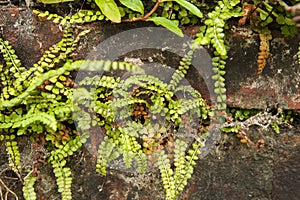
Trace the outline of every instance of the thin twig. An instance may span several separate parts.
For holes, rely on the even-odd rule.
[[[11,190],[10,190],[2,180],[0,177],[0,182],[5,188],[7,192],[6,193],[6,198],[4,199],[7,199],[8,192],[15,196],[16,200],[18,200],[18,196]],[[2,192],[1,193],[2,195]]]
[[[2,187],[0,187],[0,194],[1,200],[5,200],[3,198]]]
[[[142,21],[146,20],[148,18],[158,9],[159,5],[162,1],[163,0],[157,0],[156,3],[150,12],[145,15],[138,18],[127,19],[122,21],[123,22],[129,22]]]

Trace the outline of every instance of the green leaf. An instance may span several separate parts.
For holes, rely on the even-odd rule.
[[[237,133],[239,132],[241,127],[238,125],[237,126],[227,127],[223,127],[221,130],[226,133],[234,132]]]
[[[287,25],[291,25],[294,26],[295,24],[295,22],[291,19],[287,17],[285,18],[285,22]]]
[[[113,22],[120,23],[121,21],[121,15],[118,8],[117,4],[113,1],[115,0],[95,0],[95,2],[105,16]]]
[[[191,3],[185,0],[173,0],[179,4],[183,7],[190,11],[191,13],[199,17],[200,18],[204,17],[203,16],[202,12],[194,5]]]
[[[260,13],[260,19],[264,21],[265,19],[266,21],[266,19],[268,15],[268,14],[264,12],[260,12],[259,15]]]
[[[120,3],[129,8],[132,10],[139,12],[142,14],[144,14],[144,8],[143,4],[141,0],[120,0]]]
[[[62,83],[58,82],[55,83],[56,87],[57,87],[61,89],[65,87],[64,86]]]
[[[151,17],[153,18],[148,18],[147,21],[153,21],[156,25],[160,25],[168,29],[181,37],[183,37],[184,36],[181,30],[178,26],[178,22],[177,21],[173,21],[165,18],[163,17]]]
[[[226,92],[226,88],[215,88],[214,91],[216,94],[222,94]]]
[[[276,22],[279,24],[285,24],[285,17],[282,15],[280,15],[276,18]]]

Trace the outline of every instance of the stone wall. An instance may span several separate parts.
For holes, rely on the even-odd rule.
[[[295,119],[294,128],[287,128],[279,134],[275,134],[272,130],[264,130],[254,126],[246,133],[254,141],[263,138],[266,145],[258,151],[247,144],[241,144],[235,134],[222,134],[220,141],[215,142],[215,148],[204,158],[199,160],[194,174],[185,190],[179,199],[189,199],[193,200],[204,199],[228,199],[232,200],[255,199],[263,200],[300,199],[300,161],[299,157],[300,151],[300,119]],[[271,44],[271,55],[261,76],[256,75],[256,59],[258,51],[258,36],[246,28],[232,28],[228,33],[230,43],[229,56],[226,71],[226,77],[228,101],[228,105],[233,107],[263,109],[277,107],[300,110],[300,69],[297,63],[298,38],[284,38],[275,31]],[[94,160],[87,150],[83,148],[69,160],[74,173],[73,196],[75,200],[91,199],[95,200],[104,199],[146,199],[163,199],[162,185],[156,168],[154,167],[143,175],[139,176],[129,172],[110,170],[107,177],[102,177],[95,173]],[[0,24],[2,37],[10,41],[23,63],[28,67],[35,63],[48,47],[60,40],[61,34],[60,28],[49,21],[38,19],[29,8],[0,8]],[[92,30],[83,40],[74,58],[82,58],[102,40],[125,29],[137,27],[144,24],[111,25],[107,23],[91,23],[83,26]],[[39,199],[55,199],[59,198],[55,184],[55,179],[50,167],[45,166],[41,171],[41,178],[36,187]],[[25,158],[30,152],[28,145],[20,141],[20,150]],[[20,196],[21,184],[14,184],[6,178],[12,188]],[[4,145],[0,145],[1,153],[0,158],[6,157]],[[9,174],[0,174],[4,178],[14,175]],[[6,162],[2,159],[0,164],[4,166]]]

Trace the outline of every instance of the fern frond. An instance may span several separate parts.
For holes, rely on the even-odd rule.
[[[142,130],[143,132],[143,128],[147,125],[139,123],[138,123],[134,121],[128,121],[126,124],[126,126],[123,126],[119,127],[120,132],[121,132],[132,137],[137,137],[135,138],[139,137],[139,133],[140,135]]]
[[[15,170],[16,174],[22,168],[20,164],[20,154],[17,142],[14,140],[15,136],[13,135],[11,135],[9,140],[5,140],[7,141],[5,142],[7,154],[9,155],[9,165],[14,172]]]
[[[124,160],[125,166],[126,168],[130,168],[132,166],[133,158],[135,157],[135,153],[130,151],[126,151],[126,150],[122,152],[123,158],[123,162]]]
[[[174,164],[175,168],[174,179],[176,187],[180,188],[179,187],[179,185],[181,184],[182,179],[184,179],[186,174],[185,168],[186,163],[185,154],[187,147],[187,142],[180,139],[176,139],[174,146],[175,146],[174,153]],[[176,190],[176,196],[179,192],[179,190],[181,191],[183,190],[182,185],[180,187],[181,188]]]
[[[69,62],[64,65],[63,68],[70,71],[81,69],[81,70],[98,71],[105,70],[103,71],[118,70],[123,70],[135,72],[143,72],[143,70],[138,66],[134,64],[125,62],[121,62],[105,60],[78,60],[71,63]]]
[[[136,141],[136,138],[126,134],[121,134],[119,138],[119,145],[121,149],[125,151],[129,151],[134,153],[141,152],[141,148],[140,144]]]
[[[54,109],[53,107],[53,112],[55,115],[56,120],[62,121],[66,121],[70,119],[72,115],[73,109],[74,108],[72,104],[70,103],[56,103]]]
[[[89,30],[84,30],[82,31],[77,35],[75,39],[73,39],[70,41],[69,42],[69,46],[66,52],[66,55],[70,57],[71,57],[73,52],[77,49],[79,41],[80,41],[80,39],[88,33],[91,31]],[[62,54],[59,55],[63,57],[61,58],[64,58],[64,55]]]
[[[110,105],[111,111],[111,115],[112,117],[116,117],[121,120],[125,119],[130,116],[132,115],[133,109],[133,105],[137,103],[142,103],[149,104],[144,100],[134,98],[130,97],[132,98],[116,98],[112,101]]]
[[[96,167],[96,171],[101,174],[105,176],[106,175],[106,171],[107,165],[109,162],[119,157],[120,153],[118,150],[118,149],[114,143],[112,143],[109,141],[104,140],[100,145],[98,151],[97,162]]]
[[[190,65],[191,65],[192,60],[194,51],[193,50],[189,50],[186,55],[181,59],[180,64],[178,68],[172,76],[172,78],[169,84],[169,87],[171,91],[175,90],[175,89],[180,81],[184,78],[187,73],[187,69],[188,70]]]
[[[0,39],[0,50],[5,62],[5,66],[1,65],[0,68],[0,76],[2,88],[1,97],[4,101],[4,99],[8,99],[14,96],[16,96],[23,90],[24,86],[23,84],[26,83],[26,77],[24,80],[23,73],[27,73],[25,68],[21,66],[21,62],[18,57],[15,53],[15,51],[8,41],[6,41],[1,38]]]
[[[24,91],[28,86],[32,77],[33,72],[34,74],[35,68],[33,68],[35,67],[31,68],[21,73],[20,74],[13,83],[13,84],[14,85],[10,86],[16,90],[16,95],[18,95]]]
[[[183,92],[185,98],[183,99],[179,99],[180,103],[179,104],[180,106],[178,110],[178,114],[182,114],[181,115],[188,112],[197,113],[198,117],[202,117],[200,118],[205,119],[208,117],[207,104],[203,98],[202,98],[200,93],[196,90],[190,86],[180,86],[176,88],[174,92]]]
[[[218,52],[216,50],[215,52],[215,57],[211,60],[213,60],[213,71],[215,74],[212,78],[215,82],[214,87],[214,91],[217,96],[217,101],[218,109],[221,110],[225,110],[227,106],[226,103],[226,95],[225,80],[224,76],[225,74],[225,70],[224,70],[226,62],[225,59],[226,61],[227,56],[219,56]]]
[[[48,20],[52,20],[54,23],[62,25],[71,24],[75,23],[78,24],[88,23],[96,21],[100,21],[105,19],[104,15],[99,11],[91,10],[81,10],[71,16],[64,16],[64,17],[59,15],[50,13],[47,11],[43,12],[36,10],[32,11],[38,16],[42,18],[46,18]]]
[[[49,161],[52,163],[59,162],[63,160],[67,157],[71,155],[75,152],[85,143],[89,136],[89,134],[87,133],[83,133],[83,134],[74,138],[73,138],[66,142],[67,141],[63,141],[63,144],[61,145],[56,149],[51,151],[51,156],[49,157]]]
[[[17,72],[20,72],[21,62],[17,55],[16,56],[15,51],[13,48],[9,43],[10,42],[3,40],[1,37],[0,40],[0,50],[2,54],[5,61],[6,67],[9,68],[10,71],[12,75]],[[24,68],[22,68],[22,71],[24,71]]]
[[[167,88],[167,84],[163,82],[163,81],[156,77],[151,75],[143,74],[139,74],[137,75],[133,75],[128,78],[124,81],[124,85],[129,86],[131,86],[135,85],[141,87],[146,87],[152,85],[156,87],[154,88]]]
[[[25,200],[34,200],[38,199],[36,197],[36,192],[34,190],[34,185],[37,179],[37,177],[35,176],[29,175],[24,178],[24,184],[22,189],[23,193],[23,196]]]
[[[51,20],[53,23],[63,25],[69,25],[70,23],[71,17],[69,16],[59,16],[61,15],[51,13],[48,11],[43,12],[38,10],[33,10],[33,13],[37,15],[37,16],[41,18],[45,18],[47,20]]]
[[[11,122],[1,122],[0,125],[0,129],[7,129],[12,127],[13,125],[13,123]]]
[[[67,56],[66,52],[68,52],[68,48],[72,47],[73,41],[73,29],[71,26],[67,26],[64,30],[62,39],[56,44],[52,45],[49,49],[45,51],[43,55],[40,59],[34,66],[37,70],[38,73],[42,73],[52,68],[57,64],[63,60],[67,59],[68,54]]]
[[[22,93],[18,96],[8,101],[8,100],[2,102],[2,107],[11,107],[15,106],[19,104],[34,90],[38,87],[42,85],[45,81],[50,79],[54,77],[57,77],[64,74],[65,72],[70,71],[81,69],[84,70],[102,70],[109,71],[113,65],[121,66],[122,68],[125,67],[129,70],[137,70],[138,68],[137,66],[132,64],[126,63],[122,63],[107,61],[102,60],[98,61],[91,61],[79,60],[81,61],[76,61],[71,63],[70,61],[66,62],[63,67],[56,69],[50,70],[47,72],[33,78],[31,83],[29,87]]]
[[[96,21],[100,21],[106,18],[105,17],[98,9],[98,11],[92,10],[80,10],[72,16],[71,15],[70,22],[71,23],[87,23]]]
[[[191,99],[187,100],[182,99],[178,100],[180,106],[179,107],[177,111],[178,114],[181,115],[187,113],[189,111],[197,110],[200,109],[199,106],[199,100],[197,99]],[[206,118],[205,116],[204,119]]]
[[[186,85],[184,86],[177,86],[174,91],[174,93],[181,92],[185,94],[185,98],[189,99],[189,98],[193,97],[192,98],[200,99],[201,97],[201,95],[196,89],[189,85],[188,86]]]
[[[24,131],[22,129],[25,129],[30,126],[36,126],[40,123],[42,123],[45,127],[46,131],[51,132],[55,132],[57,129],[57,121],[54,115],[42,112],[37,112],[33,113],[28,113],[25,115],[20,119],[17,120],[19,121],[14,121],[12,128],[21,128],[21,131],[17,133],[19,135],[24,133]]]
[[[258,66],[257,74],[260,75],[265,67],[267,63],[267,59],[268,59],[270,53],[269,50],[269,40],[273,39],[272,38],[271,32],[267,28],[263,28],[265,29],[261,30],[259,35],[260,41],[260,48],[259,46],[260,51],[258,54],[257,64]]]
[[[65,167],[66,163],[66,161],[64,158],[71,155],[81,147],[83,143],[85,143],[89,135],[88,133],[84,133],[80,136],[76,136],[75,138],[68,140],[70,141],[65,142],[61,145],[59,145],[58,149],[51,151],[51,155],[49,158],[49,160],[52,165],[54,174],[55,174],[58,188],[58,190],[61,194],[62,195],[62,199],[66,200],[70,200],[72,199],[72,195],[71,190],[72,179],[71,174],[72,176],[71,170],[69,167]]]
[[[89,77],[86,78],[81,81],[80,81],[79,85],[82,86],[92,86],[98,88],[102,88],[113,89],[119,84],[120,80],[120,78],[115,78],[110,76],[106,76],[104,75],[100,77],[99,76]],[[97,94],[100,93],[101,95],[103,91],[102,90],[99,92],[97,92]]]
[[[142,153],[136,153],[134,157],[135,160],[137,164],[137,171],[139,174],[143,174],[146,170],[148,166],[148,162],[146,154]]]
[[[61,194],[61,199],[64,200],[72,200],[72,194],[71,189],[72,179],[71,174],[72,176],[71,170],[69,167],[65,167],[66,163],[65,159],[61,161],[58,161],[52,162],[53,171],[55,175],[58,188],[58,192],[62,193]]]
[[[212,44],[215,50],[215,56],[213,59],[213,70],[214,74],[212,78],[215,82],[215,92],[217,95],[217,106],[219,110],[226,110],[226,92],[224,75],[225,73],[224,69],[225,67],[227,56],[227,47],[224,42],[225,36],[224,30],[226,26],[226,22],[233,17],[238,17],[242,15],[241,9],[237,5],[241,2],[236,0],[234,1],[218,1],[218,6],[215,7],[214,11],[209,13],[210,17],[204,21],[205,25],[200,28],[202,32],[198,34],[198,38],[194,42],[200,45],[205,45]]]
[[[166,199],[170,200],[174,200],[176,199],[175,188],[176,190],[175,181],[173,175],[174,173],[172,169],[171,168],[170,161],[164,151],[160,151],[158,152],[157,165],[160,171],[161,176],[163,183],[164,188],[166,193]]]
[[[177,178],[181,177],[179,178],[181,179],[177,179],[175,191],[176,196],[182,191],[187,184],[187,180],[191,178],[191,174],[192,176],[194,169],[195,164],[196,166],[196,160],[199,160],[200,148],[204,146],[204,143],[201,141],[197,141],[196,139],[196,141],[192,143],[192,149],[188,150],[188,152],[185,158],[184,166],[182,167],[178,167],[181,169],[179,169]],[[179,157],[179,161],[182,162],[182,153]],[[182,144],[181,149],[183,146]],[[184,149],[179,150],[180,151]]]

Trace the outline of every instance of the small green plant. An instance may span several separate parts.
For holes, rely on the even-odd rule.
[[[262,1],[264,2],[257,3],[254,5],[258,6],[257,10],[259,13],[258,17],[259,23],[260,26],[264,27],[270,24],[271,23],[276,23],[280,26],[281,32],[284,36],[288,37],[291,36],[295,36],[297,33],[297,26],[296,28],[295,23],[292,19],[293,16],[292,13],[286,11],[280,4],[276,3],[275,4],[267,1]]]
[[[193,167],[200,153],[199,148],[204,146],[204,139],[207,131],[199,132],[198,127],[193,127],[189,124],[195,119],[208,120],[210,113],[205,102],[201,97],[198,91],[190,87],[184,86],[178,86],[179,83],[186,74],[192,59],[194,50],[190,50],[182,59],[178,68],[173,75],[170,83],[165,83],[154,76],[143,74],[134,74],[124,80],[117,78],[106,76],[101,76],[87,77],[79,83],[80,87],[78,91],[75,91],[75,103],[78,107],[78,120],[77,124],[84,129],[89,129],[95,126],[101,126],[105,131],[104,140],[99,146],[97,162],[97,171],[106,176],[106,169],[110,162],[122,155],[123,160],[126,168],[132,168],[134,161],[137,165],[137,171],[142,174],[147,168],[147,155],[153,154],[157,157],[157,165],[160,170],[163,181],[167,199],[175,199],[185,186],[193,171]],[[117,63],[111,67],[114,69],[125,69],[125,64]],[[187,146],[187,136],[189,134],[193,143],[191,150]],[[184,91],[188,99],[183,99],[177,95]],[[167,158],[169,154],[174,154],[174,164]],[[88,123],[81,124],[82,120],[81,116],[85,116],[84,118],[90,119]],[[174,176],[170,173],[175,166],[175,172]],[[166,176],[174,177],[165,181]],[[187,128],[192,133],[185,133]],[[170,143],[174,143],[172,148],[169,147]],[[77,66],[77,60],[72,64]],[[162,118],[166,119],[162,121],[156,120]]]
[[[75,37],[73,32],[76,23],[90,22],[104,17],[99,12],[81,11],[69,17],[64,17],[46,12],[34,11],[38,16],[52,20],[64,27],[62,40],[46,50],[41,59],[28,70],[23,66],[8,41],[0,39],[0,47],[5,63],[1,67],[1,98],[0,109],[1,113],[0,138],[6,142],[6,148],[11,168],[24,181],[23,194],[25,199],[37,199],[34,188],[38,174],[27,172],[25,178],[19,151],[15,138],[18,137],[39,135],[48,144],[49,152],[48,162],[52,165],[58,188],[63,200],[72,199],[72,173],[66,159],[71,156],[84,144],[89,136],[90,129],[97,125],[102,127],[105,131],[104,139],[99,146],[96,169],[100,173],[105,175],[109,162],[121,155],[127,168],[132,168],[134,161],[137,165],[137,171],[142,174],[148,167],[148,155],[152,154],[157,156],[157,165],[164,180],[166,170],[174,170],[173,182],[164,182],[167,199],[175,199],[185,186],[193,171],[194,166],[200,152],[198,148],[203,147],[207,131],[205,127],[202,131],[198,131],[199,120],[209,120],[210,112],[206,103],[202,98],[199,92],[191,87],[177,85],[185,76],[192,60],[194,50],[198,47],[196,43],[192,45],[190,50],[182,59],[170,82],[166,83],[153,76],[144,74],[142,69],[131,63],[106,61],[102,60],[90,61],[86,60],[72,61],[71,57],[81,37],[89,32],[84,30]],[[75,70],[98,71],[124,70],[138,73],[124,80],[117,77],[106,76],[86,78],[79,83],[79,88],[74,88],[75,84],[70,78],[70,72]],[[190,149],[184,144],[187,134],[193,143]],[[72,116],[79,113],[78,122],[74,122]],[[154,120],[162,117],[165,118],[164,124]],[[188,98],[184,99],[177,95],[184,92]],[[174,162],[168,158],[166,156],[174,153]],[[71,128],[76,123],[79,132]],[[191,125],[192,119],[196,119],[197,124]],[[94,86],[90,92],[85,86]],[[169,146],[173,142],[172,148],[164,144],[166,139]],[[86,111],[85,107],[91,108],[92,113]],[[168,188],[169,183],[176,187]],[[90,105],[88,99],[93,100]],[[185,132],[188,127],[189,133]]]
[[[36,196],[36,194],[34,190],[34,185],[37,179],[37,177],[35,176],[31,176],[30,174],[24,178],[24,185],[22,189],[23,193],[24,199],[29,200],[33,200],[37,199]]]
[[[112,0],[90,0],[88,1],[94,9],[98,8],[98,11],[90,10],[84,13],[79,13],[89,19],[84,19],[85,22],[92,21],[101,20],[105,17],[112,22],[117,23],[124,22],[147,21],[151,21],[166,28],[183,37],[183,34],[181,30],[178,26],[179,24],[178,19],[181,24],[186,24],[190,23],[190,19],[195,23],[197,20],[197,18],[202,18],[203,14],[198,7],[186,0],[167,0],[169,1],[161,0],[156,0],[151,10],[146,13],[144,6],[145,3],[150,4],[149,2],[143,2],[140,0],[122,0],[118,1]],[[179,11],[177,19],[174,14],[172,18],[166,15],[166,11],[172,7]],[[66,2],[71,0],[41,0],[42,3],[47,4]],[[164,6],[166,5],[169,7],[164,7],[161,17],[158,11],[159,6]],[[62,17],[61,16],[62,24],[68,18]],[[53,17],[58,17],[58,15],[49,15],[48,18],[49,19]],[[50,13],[44,13],[39,16],[46,16]],[[72,20],[77,20],[74,15]],[[56,21],[60,21],[57,18]],[[79,18],[82,20],[82,17]],[[173,6],[173,2],[175,6]]]
[[[157,0],[150,11],[146,12],[142,0],[132,1],[95,1],[98,10],[81,10],[71,16],[63,16],[35,10],[34,13],[63,27],[63,35],[62,40],[47,49],[38,62],[28,69],[23,65],[8,41],[0,38],[0,50],[4,60],[0,67],[0,88],[1,92],[0,111],[0,141],[5,143],[9,165],[24,183],[23,195],[26,200],[37,199],[34,189],[38,174],[32,173],[35,169],[24,169],[16,138],[20,137],[37,136],[45,142],[49,152],[47,160],[53,169],[61,199],[68,200],[72,199],[72,170],[67,161],[90,137],[89,132],[96,126],[101,127],[103,139],[98,147],[96,170],[104,176],[111,162],[121,157],[125,168],[134,168],[140,174],[148,169],[148,159],[154,160],[160,172],[167,199],[176,199],[187,184],[188,179],[192,176],[193,170],[208,133],[207,128],[202,122],[207,122],[213,114],[199,92],[193,88],[179,85],[180,81],[185,77],[190,66],[194,51],[201,45],[210,45],[214,48],[213,59],[213,69],[214,91],[217,95],[217,110],[225,112],[226,106],[225,68],[227,56],[226,31],[229,19],[242,16],[240,1],[213,1],[217,4],[207,9],[209,10],[195,42],[190,45],[190,49],[181,60],[170,82],[165,82],[154,76],[145,74],[141,68],[131,63],[100,60],[91,61],[87,60],[72,61],[72,54],[76,49],[81,37],[90,32],[86,29],[75,36],[75,25],[108,19],[114,22],[150,21],[163,26],[183,37],[179,24],[193,23],[203,16],[199,8],[199,2],[182,0],[166,1]],[[287,115],[277,118],[261,112],[252,117],[252,110],[232,110],[231,113],[236,123],[232,121],[223,127],[223,131],[237,133],[245,129],[243,121],[249,125],[256,123],[262,126],[272,126],[277,133],[281,120],[292,120]],[[267,10],[282,28],[283,34],[288,35],[294,32],[289,17],[285,12],[276,7],[274,14],[269,2],[264,1],[259,20],[262,29],[270,33],[266,27],[272,22],[263,10]],[[102,70],[109,72],[114,70],[132,72],[134,73],[125,79],[107,74],[84,78],[76,87],[70,75],[73,70],[93,71]],[[58,3],[68,1],[50,0],[41,0],[42,3]],[[272,123],[266,125],[259,122],[265,119],[271,119]],[[185,98],[180,97],[181,92],[185,94]],[[73,129],[75,124],[79,130]],[[253,3],[258,6],[258,0]]]
[[[72,100],[72,89],[73,85],[69,75],[73,69],[69,69],[68,66],[62,67],[63,63],[70,59],[73,51],[77,48],[77,44],[80,38],[89,31],[83,31],[74,37],[72,25],[70,19],[66,19],[64,24],[65,28],[62,40],[48,49],[37,63],[27,70],[18,58],[9,42],[0,38],[0,49],[4,59],[4,64],[0,65],[1,77],[1,91],[0,116],[1,120],[0,127],[0,139],[5,142],[11,168],[19,177],[24,183],[23,193],[25,199],[35,199],[37,198],[33,188],[36,178],[36,173],[23,177],[24,172],[17,143],[15,137],[40,135],[44,140],[49,141],[51,154],[49,161],[53,166],[56,177],[59,190],[62,194],[62,199],[71,199],[71,181],[69,168],[64,167],[66,157],[72,155],[84,142],[87,136],[86,134],[79,136],[68,128],[73,122],[71,114],[73,109]],[[66,138],[61,138],[57,133],[66,132]],[[56,16],[54,20],[59,19],[63,19]]]
[[[208,18],[204,21],[205,26],[200,27],[200,32],[195,40],[195,41],[201,45],[210,45],[210,44],[214,47],[213,68],[214,75],[212,78],[215,82],[215,93],[217,94],[218,110],[226,110],[226,95],[225,80],[224,76],[226,72],[225,73],[225,68],[227,56],[227,47],[225,43],[225,35],[224,31],[227,26],[227,21],[233,17],[237,17],[241,16],[241,8],[237,6],[241,1],[235,0],[233,1],[218,1],[218,4],[212,12],[208,13]]]

